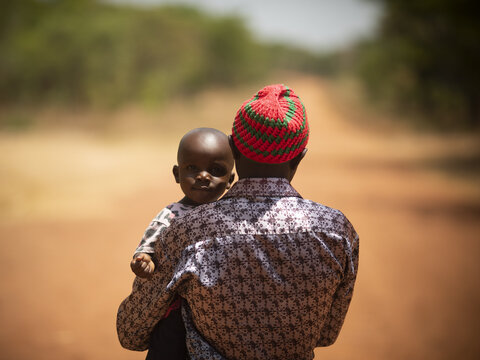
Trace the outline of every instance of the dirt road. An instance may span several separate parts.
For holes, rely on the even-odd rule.
[[[0,237],[2,245],[0,308],[0,335],[1,359],[126,359],[143,359],[145,354],[123,350],[116,339],[115,317],[118,304],[128,293],[133,278],[128,266],[128,261],[148,222],[162,206],[181,197],[171,174],[177,138],[186,130],[203,124],[228,131],[234,111],[253,91],[247,92],[207,93],[189,103],[174,104],[163,113],[164,123],[148,128],[159,114],[140,114],[133,110],[117,115],[119,131],[94,136],[84,131],[42,129],[22,134],[0,134]],[[342,210],[360,233],[360,269],[352,304],[337,343],[330,348],[316,349],[316,359],[370,359],[478,359],[480,347],[477,337],[480,332],[480,293],[478,286],[480,243],[480,192],[478,173],[447,173],[440,169],[447,159],[470,155],[477,150],[475,138],[413,134],[384,125],[379,129],[359,123],[360,114],[333,101],[326,85],[314,79],[299,79],[288,84],[304,99],[311,125],[309,151],[293,182],[294,187],[305,197]]]

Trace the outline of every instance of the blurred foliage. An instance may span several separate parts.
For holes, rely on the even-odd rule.
[[[317,74],[327,77],[336,75],[342,70],[340,52],[334,52],[316,53],[303,49],[285,45],[283,44],[274,44],[270,45],[265,45],[267,50],[269,67],[276,69],[286,69],[299,72],[303,72]]]
[[[480,40],[479,2],[472,0],[420,0],[414,1],[392,0],[371,0],[379,3],[385,8],[377,38],[359,43],[354,52],[355,66],[371,98],[388,104],[396,110],[408,114],[421,114],[423,119],[436,127],[448,129],[458,128],[471,129],[480,127],[480,72],[478,68],[480,61]]]
[[[0,102],[4,104],[54,104],[100,106],[116,106],[130,102],[158,104],[175,96],[188,94],[213,85],[232,86],[266,77],[268,73],[276,69],[306,70],[316,72],[329,72],[332,65],[320,56],[286,47],[265,45],[255,42],[240,19],[233,17],[212,17],[188,7],[157,6],[153,7],[136,7],[91,0],[0,0]]]

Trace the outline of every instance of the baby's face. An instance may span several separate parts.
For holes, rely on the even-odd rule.
[[[206,133],[202,133],[192,135],[182,143],[178,157],[178,164],[174,168],[175,179],[188,199],[197,204],[202,204],[215,201],[230,187],[232,178],[232,170],[234,162],[230,147],[227,139],[217,135]]]

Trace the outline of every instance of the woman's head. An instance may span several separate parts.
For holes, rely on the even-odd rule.
[[[236,167],[239,178],[250,177],[282,177],[292,180],[299,163],[305,155],[309,134],[309,126],[304,105],[293,90],[284,85],[278,84],[264,87],[251,98],[242,104],[235,118],[230,139],[235,158]]]

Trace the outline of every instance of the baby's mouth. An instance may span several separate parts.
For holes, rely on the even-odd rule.
[[[212,189],[207,185],[195,185],[193,188],[194,190],[209,191]]]

